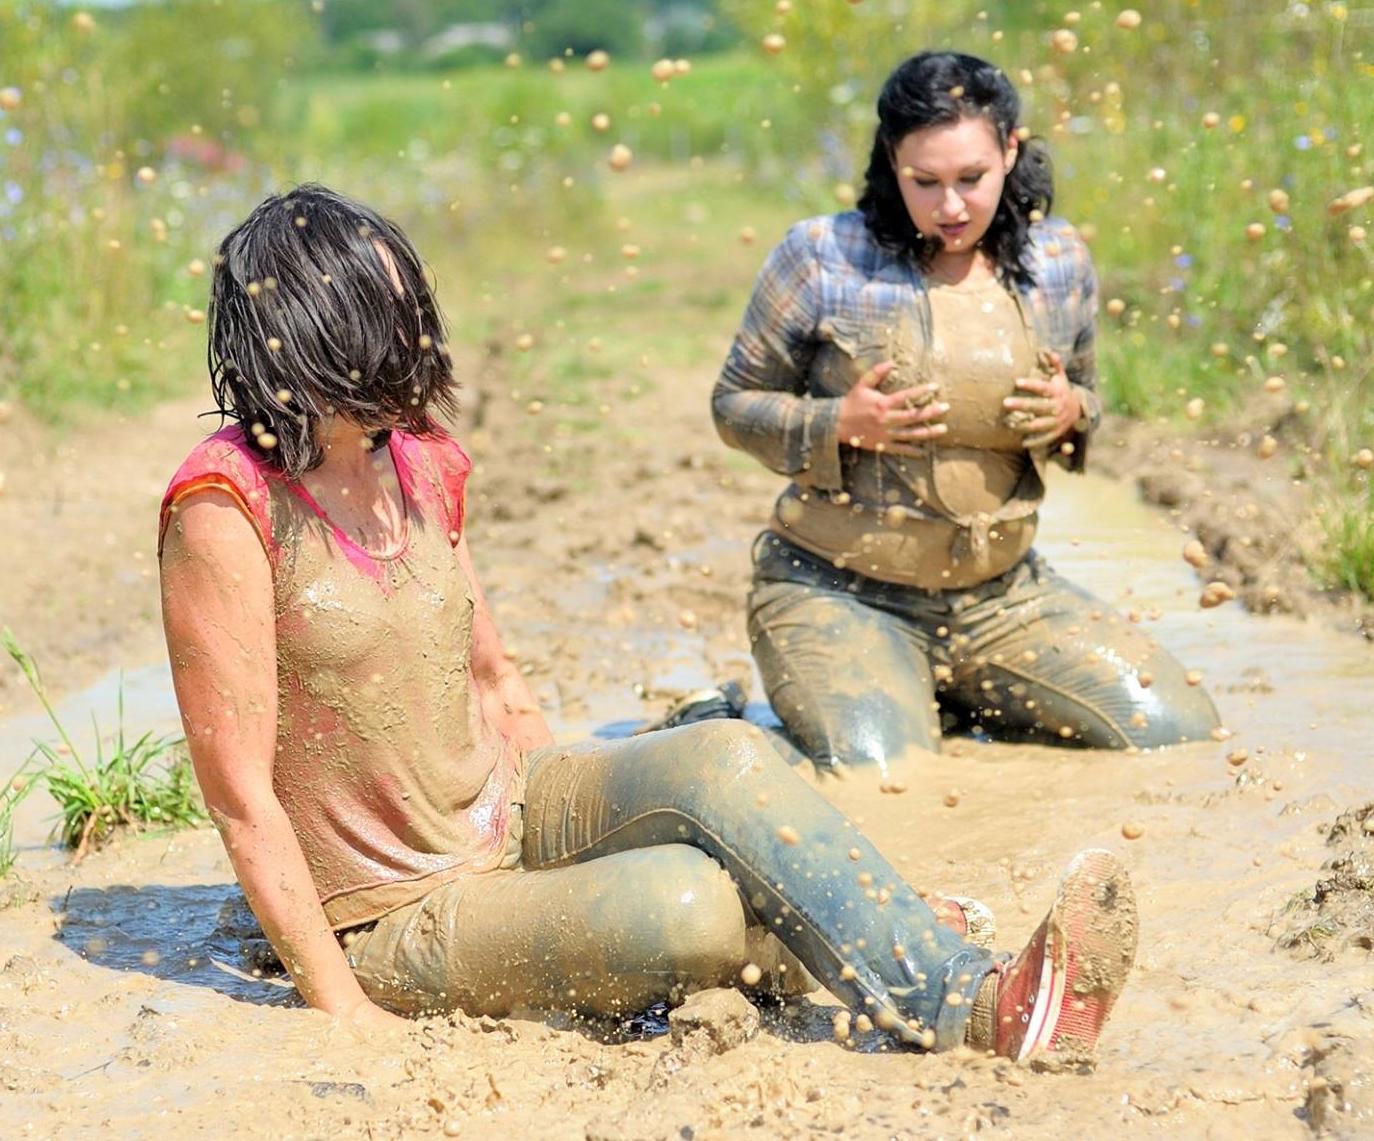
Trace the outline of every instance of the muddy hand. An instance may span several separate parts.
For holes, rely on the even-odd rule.
[[[837,428],[840,441],[854,447],[903,455],[918,455],[917,443],[939,438],[948,428],[938,420],[948,411],[949,405],[932,399],[937,387],[932,384],[919,385],[888,393],[880,392],[879,387],[892,371],[894,362],[885,361],[866,371],[841,400]]]
[[[1003,405],[1006,411],[1003,419],[1007,426],[1023,434],[1023,444],[1028,450],[1052,445],[1068,434],[1082,415],[1081,400],[1068,379],[1058,353],[1044,353],[1047,375],[1018,378],[1015,383],[1020,395],[1004,398]]]

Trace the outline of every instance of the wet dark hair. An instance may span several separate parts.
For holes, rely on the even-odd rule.
[[[885,248],[910,256],[923,271],[943,246],[938,238],[926,238],[915,228],[902,198],[892,155],[903,140],[914,131],[958,122],[962,118],[982,117],[991,124],[1004,151],[1019,124],[1020,98],[1003,70],[977,57],[955,52],[922,52],[904,61],[887,77],[877,102],[878,122],[866,177],[866,187],[857,205],[870,231]],[[1032,284],[1028,254],[1032,211],[1047,215],[1053,203],[1053,180],[1048,154],[1039,139],[1020,141],[1015,164],[1007,176],[999,206],[980,245],[992,258],[1000,276],[1022,286]]]
[[[438,430],[432,414],[456,411],[456,389],[445,341],[445,325],[414,247],[398,227],[367,207],[320,185],[306,184],[267,199],[223,239],[216,258],[209,309],[209,366],[213,396],[222,416],[244,425],[250,445],[271,464],[294,479],[320,464],[324,456],[317,428],[324,415],[337,414],[366,427],[379,427],[375,442],[384,443],[394,426],[425,436]],[[377,244],[388,250],[403,289],[398,292]]]

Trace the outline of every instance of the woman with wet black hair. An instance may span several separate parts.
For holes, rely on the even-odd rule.
[[[1020,100],[1004,72],[984,60],[956,52],[923,52],[898,65],[883,85],[866,184],[857,210],[798,222],[768,258],[712,396],[720,436],[790,480],[756,545],[748,621],[754,655],[771,701],[792,742],[820,768],[874,766],[889,782],[940,745],[943,716],[1000,734],[1107,748],[1153,747],[1206,737],[1218,722],[1214,706],[1169,653],[1098,600],[1056,574],[1032,548],[1050,460],[1081,471],[1100,414],[1094,347],[1097,282],[1087,247],[1072,226],[1051,214],[1053,184],[1047,154],[1020,126]],[[695,720],[690,707],[673,720]]]
[[[1085,852],[1074,862],[1047,919],[1015,962],[989,954],[959,900],[924,901],[853,825],[787,767],[754,727],[721,721],[611,742],[558,746],[499,638],[469,557],[463,517],[469,458],[435,418],[454,402],[443,324],[415,251],[400,230],[362,205],[310,185],[266,201],[220,245],[212,291],[210,369],[220,411],[234,423],[199,444],[173,478],[162,505],[160,549],[164,619],[176,691],[196,775],[248,901],[309,1005],[377,1027],[404,1014],[451,1010],[496,1014],[533,1006],[622,1015],[703,986],[826,987],[901,1041],[930,1049],[968,1043],[1014,1057],[1094,1043],[1134,958],[1135,910],[1127,873],[1109,852]]]

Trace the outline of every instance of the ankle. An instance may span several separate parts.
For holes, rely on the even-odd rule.
[[[995,967],[983,979],[972,1005],[970,1017],[966,1027],[965,1044],[973,1049],[990,1050],[995,1049],[996,1025],[996,1003],[1000,971]]]

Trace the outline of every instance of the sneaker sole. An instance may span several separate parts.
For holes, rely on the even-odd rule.
[[[1069,866],[1047,921],[1047,935],[1036,1001],[1017,1060],[1045,1053],[1091,1056],[1102,1027],[1124,985],[1135,958],[1138,930],[1135,898],[1126,869],[1114,854],[1104,850],[1090,850],[1080,853]]]

